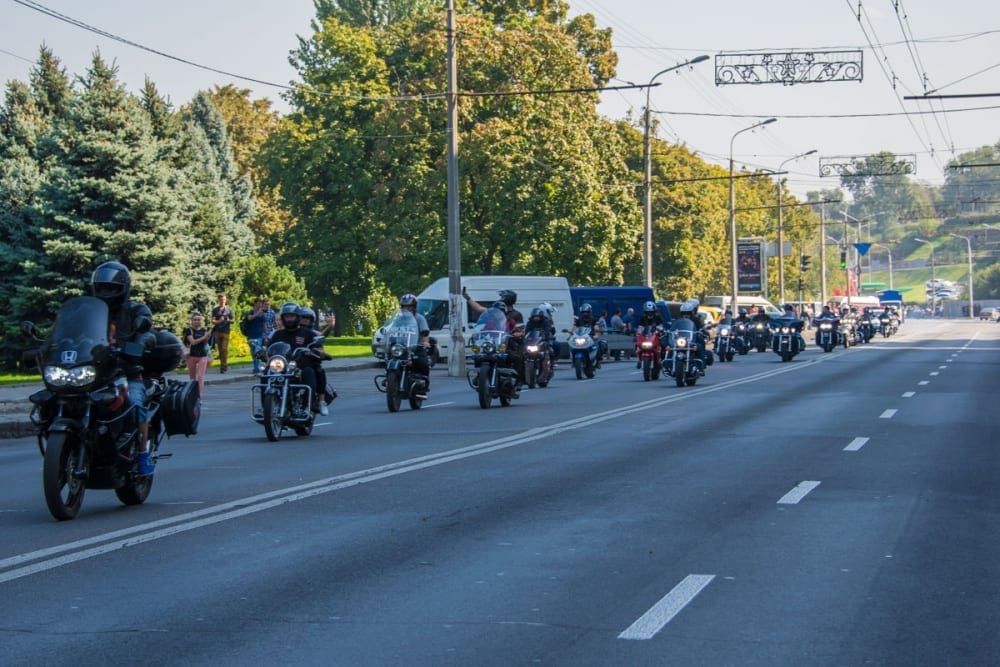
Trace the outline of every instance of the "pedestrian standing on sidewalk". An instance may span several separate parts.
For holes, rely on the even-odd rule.
[[[212,334],[219,357],[220,367],[220,373],[226,373],[228,369],[228,355],[231,326],[235,318],[233,310],[227,304],[227,297],[226,293],[219,293],[218,298],[218,304],[212,311],[212,317],[213,329]]]
[[[194,312],[191,317],[190,326],[183,331],[183,343],[188,346],[187,366],[190,379],[198,381],[199,395],[204,396],[204,380],[208,365],[210,351],[208,342],[213,333],[205,326],[202,315],[198,312]]]
[[[265,329],[265,312],[262,298],[259,297],[255,299],[253,309],[245,314],[245,330],[251,353],[253,367],[252,371],[254,375],[259,375],[260,369],[260,360],[257,355],[258,350],[262,349]]]

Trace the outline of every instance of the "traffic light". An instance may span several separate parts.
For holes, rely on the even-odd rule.
[[[840,268],[845,269],[847,268],[847,254],[846,250],[841,250],[840,257]]]
[[[811,256],[804,254],[800,256],[800,271],[803,272],[808,271],[811,258]]]

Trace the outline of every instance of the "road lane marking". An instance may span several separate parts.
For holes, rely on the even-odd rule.
[[[939,369],[945,369],[949,368],[945,365],[941,365],[940,367],[939,365]]]
[[[777,501],[777,504],[797,504],[810,492],[820,485],[820,481],[803,481]]]
[[[939,372],[935,371],[933,371],[928,374],[931,376],[938,376],[939,374]]]
[[[880,415],[879,419],[889,419],[893,417],[897,413],[898,409],[887,409]]]
[[[930,384],[928,380],[923,380],[918,382],[918,385],[923,386]]]
[[[855,437],[844,449],[844,451],[858,451],[869,441],[870,437]]]
[[[691,574],[684,579],[625,630],[618,635],[618,639],[637,640],[648,640],[654,636],[682,610],[714,579],[715,575],[697,575]]]
[[[902,394],[903,399],[904,398],[908,398],[912,397],[917,393],[912,391],[907,391]]]

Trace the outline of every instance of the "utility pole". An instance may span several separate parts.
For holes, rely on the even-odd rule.
[[[447,209],[449,298],[450,348],[448,364],[448,376],[456,377],[465,376],[465,350],[463,332],[467,307],[461,295],[461,278],[458,157],[458,112],[455,16],[454,11],[454,0],[447,0],[446,19],[447,63],[447,126]]]

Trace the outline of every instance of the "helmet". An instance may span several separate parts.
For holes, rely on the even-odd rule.
[[[580,313],[582,314],[586,312],[587,313],[591,313],[593,309],[592,310],[592,306],[588,303],[583,303],[580,307]]]
[[[311,308],[303,306],[304,307],[299,308],[298,312],[300,320],[309,319],[310,321],[306,326],[311,326],[316,321],[316,317],[315,312]]]
[[[783,308],[785,312],[792,312],[794,311],[794,307],[790,304],[785,304]]]
[[[110,307],[119,307],[129,298],[131,287],[131,275],[127,267],[117,261],[110,261],[100,264],[93,273],[91,280],[92,294],[103,301]]]
[[[300,308],[296,302],[287,302],[280,307],[279,314],[282,325],[285,329],[293,330],[298,328],[300,323]]]
[[[553,316],[556,310],[550,303],[544,302],[538,306],[549,319],[553,319]]]
[[[511,307],[515,305],[517,300],[517,295],[514,291],[505,289],[498,292],[500,298],[506,305]]]
[[[529,318],[533,319],[536,318],[542,318],[546,317],[545,311],[540,307],[534,307],[530,312]]]
[[[693,317],[696,313],[699,305],[699,301],[693,298],[686,301],[681,305],[680,310],[681,315],[689,314]]]
[[[648,301],[644,303],[643,309],[644,313],[651,313],[655,312],[656,308],[655,303],[651,301]]]
[[[495,302],[490,307],[498,309],[505,313],[507,312],[507,305],[503,300],[499,300]]]
[[[744,316],[747,315],[747,309],[745,308],[739,308],[739,312],[738,310],[740,316]]]
[[[412,307],[416,308],[417,304],[417,298],[414,294],[410,293],[406,293],[401,296],[399,300],[399,304],[401,308]]]

